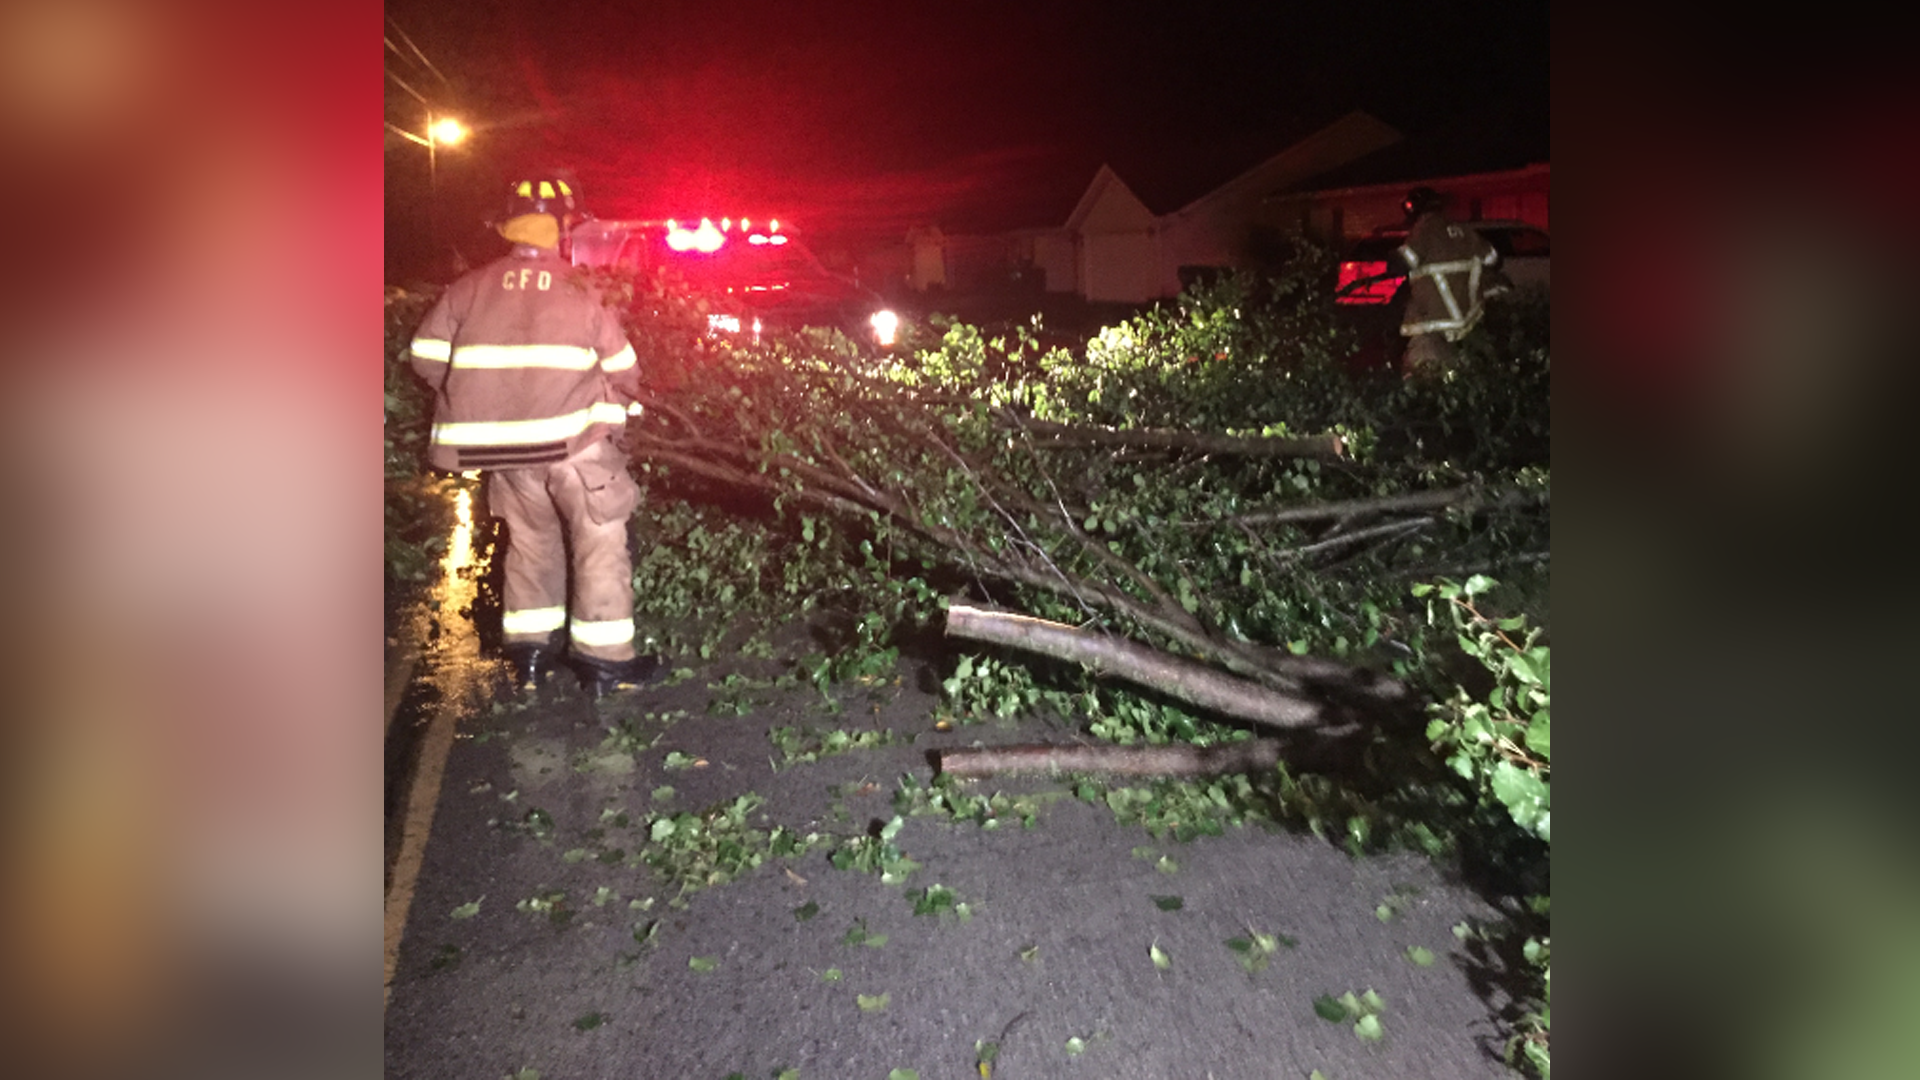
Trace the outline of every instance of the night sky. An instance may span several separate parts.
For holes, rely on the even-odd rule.
[[[477,138],[439,157],[436,212],[444,240],[471,245],[509,174],[556,167],[574,170],[599,216],[743,215],[784,217],[815,238],[857,244],[900,238],[915,223],[963,232],[1061,224],[1101,163],[1111,164],[1154,212],[1170,212],[1351,109],[1364,109],[1408,133],[1469,132],[1477,168],[1500,168],[1548,158],[1548,5],[1541,3],[1298,4],[1256,3],[1119,4],[1072,0],[1039,3],[691,2],[541,4],[392,0],[387,13],[446,78],[389,51],[386,68],[439,105],[471,119]],[[426,150],[390,137],[387,158],[390,249],[404,256],[425,232]],[[389,80],[388,120],[418,128],[421,107]]]

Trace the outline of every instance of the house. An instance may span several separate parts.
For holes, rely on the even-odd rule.
[[[1090,301],[1138,302],[1177,294],[1182,286],[1182,268],[1242,265],[1254,258],[1249,228],[1262,211],[1265,197],[1399,141],[1400,133],[1367,113],[1355,111],[1170,213],[1155,214],[1110,166],[1102,166],[1060,230],[1032,231],[1026,239],[1034,262],[1043,269],[1049,291],[1072,291]]]
[[[1264,198],[1258,220],[1270,227],[1331,242],[1356,239],[1378,229],[1403,223],[1402,202],[1411,186],[1431,187],[1443,197],[1445,213],[1457,220],[1517,220],[1549,230],[1550,164],[1536,163],[1514,169],[1465,175],[1271,193]]]
[[[1364,111],[1353,111],[1187,203],[1165,213],[1157,212],[1110,166],[1102,165],[1061,227],[1024,229],[987,236],[961,236],[925,226],[910,235],[913,288],[979,291],[1014,281],[1039,283],[1047,292],[1072,293],[1089,302],[1141,303],[1177,295],[1186,282],[1207,268],[1257,266],[1289,236],[1304,236],[1338,248],[1378,227],[1402,222],[1401,204],[1409,188],[1428,185],[1443,194],[1450,215],[1467,220],[1516,219],[1547,228],[1550,169],[1545,162],[1479,172],[1472,163],[1499,162],[1501,153],[1494,140],[1512,119],[1486,114],[1410,138]]]

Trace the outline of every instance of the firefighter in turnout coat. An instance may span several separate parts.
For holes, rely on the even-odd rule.
[[[514,245],[507,255],[453,283],[425,316],[411,343],[411,367],[435,392],[430,461],[439,470],[485,472],[487,505],[506,524],[503,640],[517,688],[533,689],[565,649],[585,688],[595,696],[643,684],[660,668],[656,657],[636,657],[628,523],[640,493],[615,442],[639,393],[637,358],[614,312],[576,278],[559,242],[580,214],[569,182],[547,177],[512,184],[508,214],[495,228]]]
[[[1430,188],[1419,188],[1410,193],[1404,204],[1410,231],[1398,253],[1408,268],[1408,300],[1399,333],[1409,339],[1402,366],[1407,374],[1436,373],[1450,368],[1456,356],[1454,345],[1473,329],[1484,313],[1484,302],[1493,290],[1498,253],[1488,241],[1471,227],[1449,221],[1441,210],[1442,198]]]

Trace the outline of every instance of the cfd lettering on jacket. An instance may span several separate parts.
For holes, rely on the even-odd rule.
[[[509,269],[503,274],[502,289],[526,291],[530,286],[540,291],[549,291],[553,282],[551,271],[522,268],[516,271]]]

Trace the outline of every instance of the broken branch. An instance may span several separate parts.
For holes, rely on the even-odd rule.
[[[1120,638],[1089,632],[1028,616],[955,604],[948,608],[945,632],[950,636],[1003,645],[1081,664],[1098,674],[1111,674],[1206,709],[1271,727],[1292,729],[1317,725],[1327,720],[1323,706]]]
[[[955,748],[938,751],[938,771],[965,779],[1013,773],[1045,773],[1049,775],[1091,773],[1132,776],[1206,776],[1270,770],[1281,760],[1278,740],[1253,740],[1205,748],[1183,744],[1144,746],[1025,744],[994,747]]]

